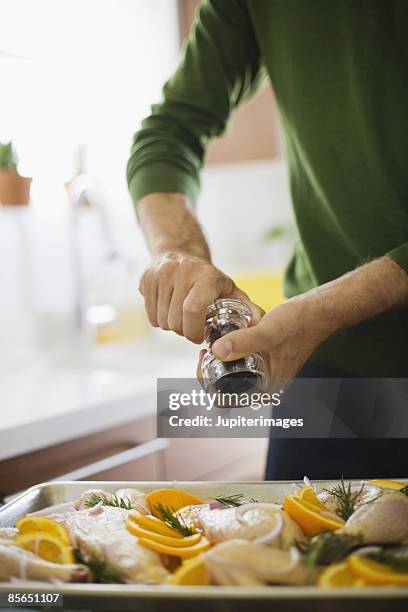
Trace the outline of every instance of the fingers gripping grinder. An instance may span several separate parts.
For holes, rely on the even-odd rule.
[[[221,337],[233,331],[248,328],[252,315],[251,310],[244,302],[234,299],[217,299],[207,307],[204,334],[204,338],[208,347],[202,361],[201,365],[204,389],[209,393],[231,394],[238,395],[245,393],[250,395],[254,392],[261,392],[265,390],[267,381],[265,371],[265,365],[263,357],[258,352],[233,361],[225,362],[215,358],[211,348],[214,342]],[[231,403],[224,407],[233,407]]]

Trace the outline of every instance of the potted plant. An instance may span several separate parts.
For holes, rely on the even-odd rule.
[[[27,177],[22,177],[17,170],[17,158],[11,142],[4,144],[0,143],[0,204],[7,205],[25,205],[29,203],[30,197],[30,188],[32,179]]]

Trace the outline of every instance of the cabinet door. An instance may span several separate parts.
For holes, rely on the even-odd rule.
[[[171,439],[165,452],[166,470],[166,479],[173,480],[262,480],[266,455],[267,439]]]
[[[125,450],[121,452],[108,456],[97,461],[83,466],[70,472],[62,474],[56,480],[127,480],[131,481],[146,480],[157,480],[164,479],[165,475],[163,453],[168,444],[167,439],[154,439]]]

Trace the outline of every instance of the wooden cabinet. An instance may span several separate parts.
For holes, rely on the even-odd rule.
[[[55,479],[62,480],[114,480],[143,481],[206,480],[261,480],[263,476],[267,439],[155,439],[155,417],[149,417],[132,423],[0,462],[0,500],[37,483]]]

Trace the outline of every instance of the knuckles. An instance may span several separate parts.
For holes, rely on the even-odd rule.
[[[173,288],[177,285],[193,287],[196,282],[214,288],[214,293],[222,292],[226,277],[223,273],[210,263],[196,258],[163,256],[155,261],[143,274],[140,280],[139,291],[145,298],[145,302],[148,306],[146,310],[151,324],[164,330],[171,330],[179,335],[184,336],[193,343],[199,344],[203,343],[205,312],[207,305],[200,297],[200,293],[192,291],[188,297],[181,298],[179,303],[172,306],[169,312],[157,312],[157,302],[153,304],[145,297],[153,294],[155,287],[164,285]]]
[[[170,320],[169,319],[168,326],[169,324],[169,329],[179,335],[182,336],[183,334],[182,324],[174,322]]]
[[[191,315],[195,316],[199,315],[204,312],[203,311],[205,307],[201,302],[197,301],[192,301],[186,300],[183,304],[183,314],[186,316]]]
[[[200,344],[203,342],[204,336],[203,338],[203,333],[189,332],[184,334],[186,338],[195,344]]]

